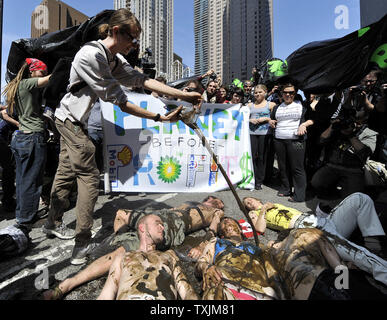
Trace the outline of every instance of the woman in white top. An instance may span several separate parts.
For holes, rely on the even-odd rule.
[[[254,88],[254,94],[255,102],[248,104],[250,111],[249,127],[250,131],[251,149],[254,169],[255,185],[255,190],[261,190],[263,181],[267,178],[265,175],[267,160],[269,149],[272,143],[272,130],[268,122],[271,120],[270,115],[275,105],[275,102],[269,102],[264,98],[267,93],[267,89],[265,85],[259,84]]]
[[[301,202],[305,201],[306,177],[304,166],[305,148],[305,142],[307,127],[314,124],[312,120],[304,121],[306,109],[300,101],[295,99],[297,89],[293,84],[289,83],[281,86],[281,94],[284,102],[273,109],[270,122],[271,127],[275,128],[274,141],[274,145],[277,157],[281,181],[281,186],[277,196],[290,196],[289,202]],[[291,188],[289,181],[289,176],[291,177],[294,188],[294,196],[291,196]],[[290,171],[288,173],[288,166]]]

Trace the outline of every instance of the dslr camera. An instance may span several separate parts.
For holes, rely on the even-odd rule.
[[[210,80],[215,81],[217,79],[217,75],[214,71],[214,73],[212,73],[209,77]]]

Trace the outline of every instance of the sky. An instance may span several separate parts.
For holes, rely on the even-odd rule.
[[[360,17],[359,0],[273,0],[274,29],[274,57],[285,59],[294,51],[309,42],[342,37],[360,28]],[[10,45],[15,40],[30,37],[31,15],[35,8],[42,0],[4,0],[3,17],[3,31],[1,73],[1,88],[6,84],[4,78]],[[182,57],[184,63],[194,69],[194,59],[193,0],[174,0],[174,52]],[[89,16],[93,16],[104,9],[113,9],[113,0],[64,0],[62,1]],[[344,14],[347,9],[348,15]]]

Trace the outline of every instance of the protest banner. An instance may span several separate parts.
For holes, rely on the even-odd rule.
[[[122,112],[118,106],[101,101],[104,136],[105,192],[213,192],[228,189],[227,183],[217,166],[194,131],[187,126],[181,120],[175,123],[161,122],[141,118]],[[254,189],[254,182],[248,121],[249,117],[249,108],[240,105],[220,104],[203,104],[197,123],[233,184],[241,188]],[[190,105],[184,102],[161,100],[149,95],[140,94],[127,91],[128,101],[153,112],[165,114],[167,105]]]

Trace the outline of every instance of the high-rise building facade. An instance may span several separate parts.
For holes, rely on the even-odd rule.
[[[87,20],[89,17],[84,14],[61,1],[55,0],[43,0],[35,9],[31,16],[31,38],[37,38],[44,34],[60,30],[80,24]]]
[[[228,49],[224,58],[224,79],[226,83],[230,83],[233,79],[238,78],[242,80],[250,79],[252,75],[251,72],[254,67],[258,67],[263,61],[272,58],[273,52],[273,8],[272,4],[273,0],[230,0],[228,4],[228,24],[225,28],[228,32]]]
[[[141,23],[142,29],[140,45],[140,52],[144,52],[146,48],[151,48],[153,54],[150,60],[156,64],[156,76],[160,75],[165,77],[168,81],[172,79],[173,57],[173,0],[114,0],[114,9],[118,9],[124,7],[130,9]]]
[[[209,44],[209,38],[208,15],[208,8],[209,0],[194,0],[194,28],[195,50],[195,65],[194,70],[197,75],[206,73],[209,68],[208,54]]]
[[[204,74],[212,67],[225,84],[230,84],[235,77],[244,80],[250,78],[252,68],[258,66],[264,61],[272,57],[273,53],[273,8],[272,4],[273,0],[194,0],[194,7],[195,54],[195,74]]]
[[[173,63],[172,68],[172,76],[170,80],[172,81],[177,80],[183,78],[183,65],[182,58],[176,54],[174,53]]]
[[[387,14],[387,1],[385,0],[360,0],[360,12],[361,26],[362,28],[380,20],[383,16]]]

